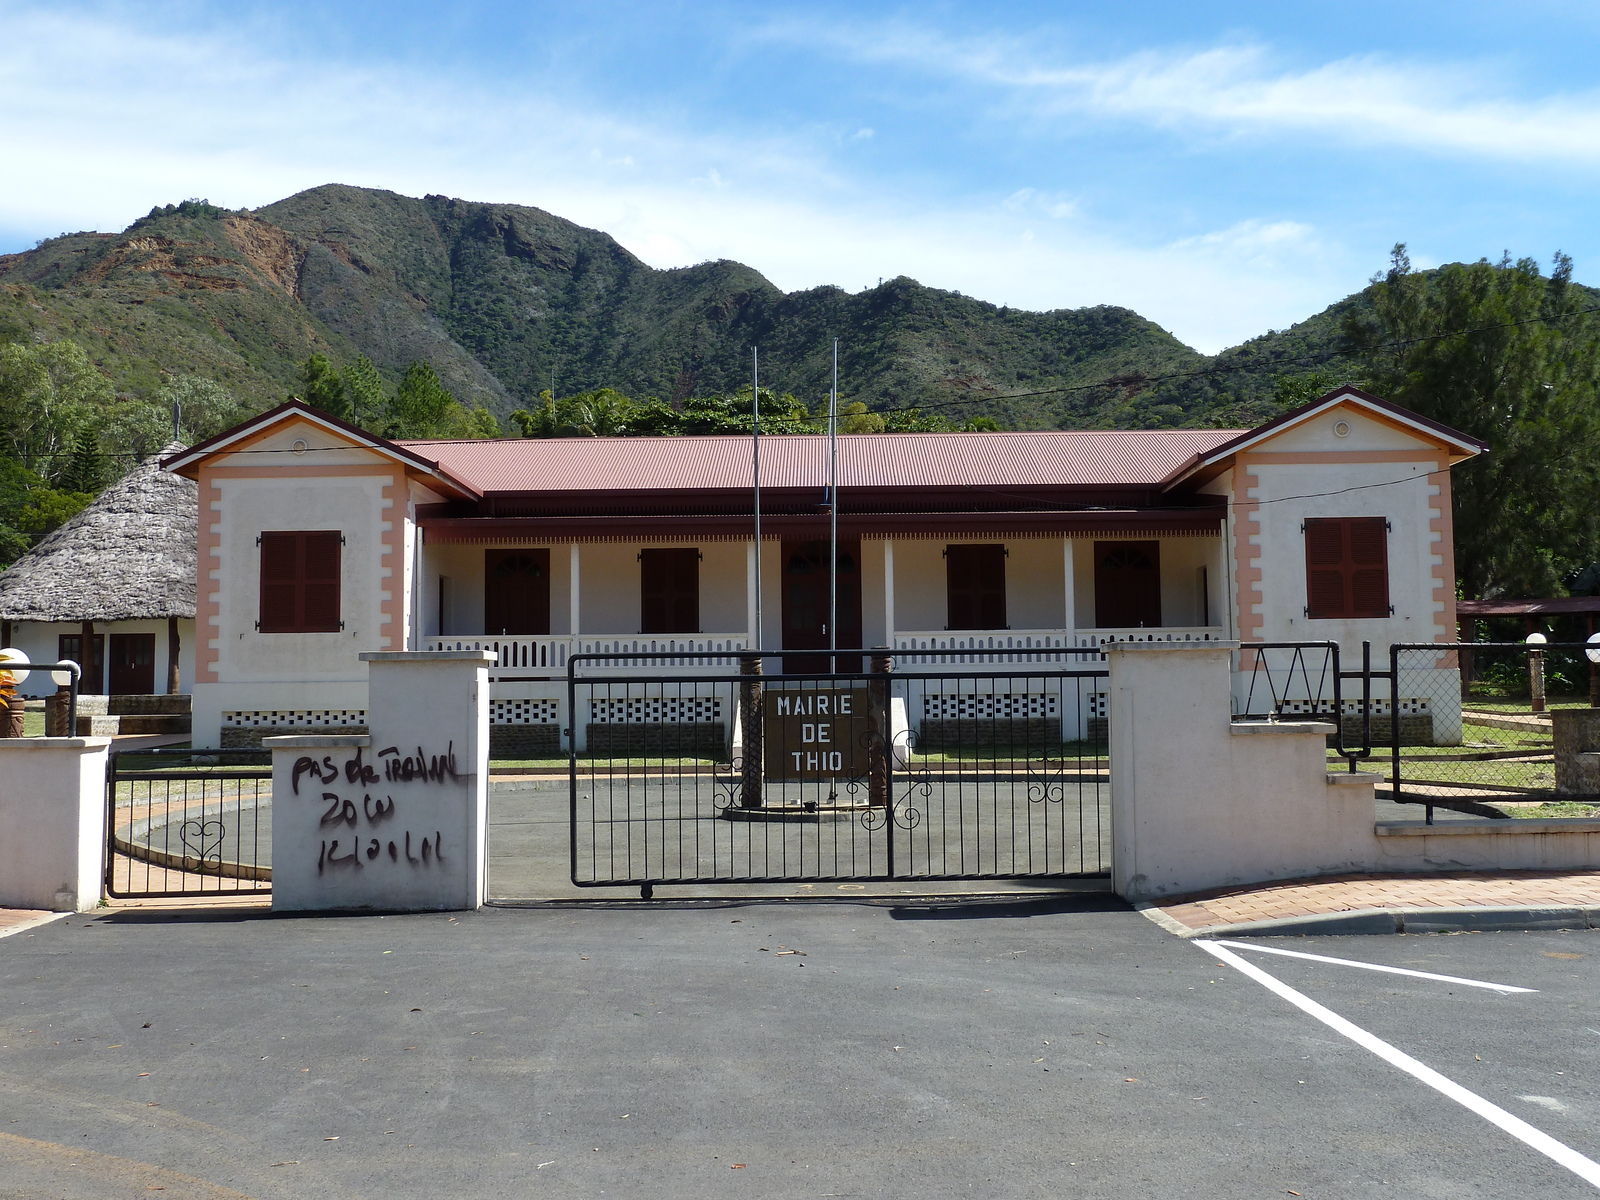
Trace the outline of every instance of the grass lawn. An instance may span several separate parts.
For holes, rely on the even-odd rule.
[[[1512,818],[1532,818],[1546,817],[1565,818],[1600,817],[1600,805],[1574,801],[1554,801],[1535,805],[1507,805],[1503,807]]]

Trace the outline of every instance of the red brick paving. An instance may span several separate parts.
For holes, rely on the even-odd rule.
[[[1498,907],[1600,907],[1600,872],[1507,871],[1436,874],[1381,875],[1351,874],[1216,890],[1179,898],[1158,907],[1163,913],[1191,929],[1262,920],[1390,908]]]
[[[53,915],[46,910],[29,910],[5,908],[0,908],[0,936],[3,936],[6,931],[36,920]]]

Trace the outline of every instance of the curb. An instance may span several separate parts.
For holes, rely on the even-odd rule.
[[[1566,906],[1531,907],[1511,906],[1472,906],[1425,908],[1381,908],[1215,925],[1193,928],[1182,924],[1154,905],[1146,903],[1136,906],[1137,910],[1167,931],[1185,939],[1224,936],[1290,936],[1513,931],[1542,931],[1600,929],[1600,907]]]

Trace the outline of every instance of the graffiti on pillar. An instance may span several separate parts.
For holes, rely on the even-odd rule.
[[[462,783],[452,741],[443,753],[430,755],[419,745],[412,754],[392,745],[377,752],[375,764],[366,761],[364,749],[358,748],[343,762],[335,762],[335,755],[298,757],[291,771],[291,791],[295,797],[304,795],[317,801],[320,807],[319,823],[326,835],[321,840],[318,861],[318,875],[337,870],[360,870],[388,865],[420,870],[442,864],[446,856],[441,831],[406,828],[404,808],[390,791],[374,786],[386,783],[420,785],[426,788],[451,788]]]

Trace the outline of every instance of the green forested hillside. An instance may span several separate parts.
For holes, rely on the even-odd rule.
[[[1534,260],[1483,261],[1414,272],[1399,246],[1386,276],[1303,321],[1208,358],[1130,310],[1107,306],[1040,313],[1007,309],[900,277],[855,295],[830,286],[785,294],[753,268],[725,260],[665,271],[648,267],[607,235],[534,208],[326,185],[248,213],[190,201],[158,208],[120,233],[68,233],[0,261],[0,565],[66,519],[132,461],[173,437],[200,438],[292,394],[393,436],[530,436],[737,431],[748,425],[750,346],[760,345],[768,428],[814,429],[838,338],[846,432],[930,427],[1089,428],[1253,425],[1347,380],[1495,443],[1493,450],[1454,471],[1458,568],[1468,595],[1553,593],[1600,558],[1600,293],[1572,282],[1572,262],[1558,254],[1548,276]]]
[[[832,338],[840,338],[842,390],[873,408],[940,404],[954,416],[989,415],[1009,426],[1075,426],[1139,421],[1125,387],[1011,401],[1007,394],[1204,367],[1207,359],[1132,311],[1107,306],[1042,313],[1006,309],[899,277],[855,296],[829,286],[785,295],[752,268],[725,261],[666,271],[647,267],[608,236],[539,210],[330,185],[298,194],[254,213],[226,212],[191,202],[152,213],[120,234],[80,233],[49,240],[33,251],[0,259],[0,340],[73,338],[122,390],[147,395],[167,373],[193,373],[217,380],[247,403],[264,404],[296,390],[299,365],[316,352],[339,364],[365,353],[392,384],[413,360],[429,361],[456,397],[505,415],[548,388],[553,370],[560,395],[602,387],[672,401],[730,390],[748,379],[750,344],[763,346],[764,379],[811,402],[826,390]]]

